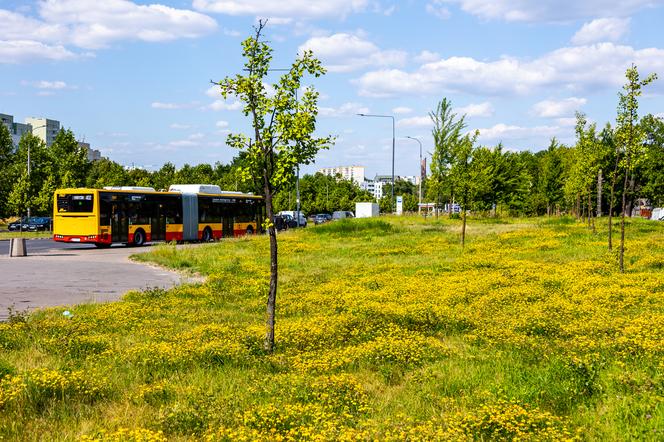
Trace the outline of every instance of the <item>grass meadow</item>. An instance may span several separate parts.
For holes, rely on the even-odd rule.
[[[606,224],[599,223],[597,233],[569,218],[470,220],[465,250],[459,246],[460,220],[405,217],[342,221],[279,234],[280,275],[277,308],[276,353],[267,356],[262,350],[269,265],[268,238],[259,236],[181,249],[167,244],[137,258],[208,277],[204,284],[128,293],[120,303],[72,306],[66,316],[61,307],[13,317],[0,326],[0,440],[160,441],[177,440],[415,440],[664,440],[664,223],[630,219],[627,229],[626,274],[619,273],[615,254],[606,250]]]

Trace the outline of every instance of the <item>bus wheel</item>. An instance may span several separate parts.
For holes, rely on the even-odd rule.
[[[133,244],[136,246],[140,246],[144,245],[145,241],[145,234],[142,229],[138,229],[134,234]]]
[[[213,239],[212,236],[212,232],[209,227],[206,227],[203,232],[202,234],[201,241],[204,242],[209,242]]]
[[[109,243],[96,243],[94,244],[97,248],[104,249],[102,248],[107,248],[111,247],[111,244]]]
[[[247,227],[246,232],[247,235],[252,235],[254,230],[253,231],[253,227],[251,225]]]

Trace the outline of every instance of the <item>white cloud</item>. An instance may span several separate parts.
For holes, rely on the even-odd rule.
[[[399,106],[401,107],[396,107],[392,109],[392,113],[395,114],[407,114],[413,112],[413,109],[403,106]]]
[[[169,127],[173,129],[182,130],[190,129],[191,127],[191,125],[176,123],[172,123]]]
[[[53,89],[57,90],[60,89],[64,89],[68,87],[67,83],[63,81],[49,81],[43,80],[36,83],[35,86],[36,87],[40,89]]]
[[[418,117],[413,117],[401,119],[397,121],[397,126],[402,127],[429,127],[433,125],[431,118],[428,116],[416,116]]]
[[[405,63],[407,56],[406,52],[395,50],[380,50],[377,46],[360,35],[345,33],[339,33],[329,36],[317,36],[310,39],[299,47],[298,51],[312,50],[330,72],[348,72],[370,66],[400,66]]]
[[[0,27],[3,39],[0,43],[0,63],[20,63],[37,59],[56,60],[65,60],[80,56],[71,51],[70,46],[93,49],[105,47],[116,41],[129,40],[138,40],[151,42],[172,40],[182,38],[196,38],[214,31],[217,25],[215,20],[201,13],[184,9],[178,9],[158,4],[140,5],[128,0],[106,0],[94,3],[94,8],[89,0],[44,0],[37,3],[37,12],[40,18],[27,16],[20,13],[0,9]]]
[[[104,47],[115,41],[124,40],[139,40],[151,42],[172,40],[180,38],[196,38],[214,31],[217,25],[215,20],[203,14],[189,10],[173,8],[159,4],[139,5],[127,0],[106,0],[95,3],[93,8],[88,0],[47,0],[39,4],[39,13],[44,21],[67,27],[70,42],[82,48],[99,48]]]
[[[225,100],[219,99],[206,106],[204,109],[216,111],[227,110],[233,111],[243,109],[243,104],[239,101],[232,101],[230,102]]]
[[[600,18],[584,24],[580,30],[572,37],[572,43],[576,45],[585,45],[605,41],[619,41],[622,37],[628,33],[630,25],[630,18]]]
[[[575,127],[576,125],[576,118],[574,117],[568,117],[564,118],[556,118],[555,121],[556,122],[558,126],[565,127]]]
[[[194,133],[189,135],[188,138],[190,140],[199,140],[204,138],[205,136],[204,134],[199,132],[200,133]]]
[[[415,61],[419,63],[427,63],[436,61],[440,59],[440,54],[431,51],[425,50],[424,50],[414,58]]]
[[[353,116],[359,113],[369,113],[369,108],[365,106],[358,103],[348,102],[343,104],[337,108],[329,107],[319,107],[319,115],[326,117],[332,117]]]
[[[383,97],[404,94],[426,94],[446,92],[459,92],[473,94],[492,94],[499,95],[526,94],[542,88],[563,88],[573,91],[619,87],[624,81],[624,71],[634,62],[643,73],[664,72],[664,50],[656,48],[639,49],[610,43],[600,43],[595,45],[561,48],[535,59],[522,60],[514,57],[505,57],[492,61],[482,61],[467,57],[452,57],[425,64],[412,73],[396,69],[368,72],[353,82],[359,86],[359,93],[364,96]]]
[[[211,85],[205,92],[206,95],[213,98],[217,98],[221,96],[221,89],[219,85]]]
[[[540,101],[533,106],[533,111],[537,116],[547,118],[558,118],[569,117],[574,114],[574,112],[580,109],[588,101],[584,98],[571,97],[566,99],[557,101],[549,100]]]
[[[610,11],[610,16],[623,17],[645,8],[654,7],[662,4],[661,0],[539,0],[535,2],[528,0],[443,0],[447,3],[458,4],[462,10],[486,20],[495,19],[517,22],[563,22],[596,17],[606,11]]]
[[[34,88],[42,90],[42,92],[48,92],[57,90],[72,89],[77,89],[77,86],[69,85],[63,81],[54,81],[42,80],[40,81],[21,81],[21,85],[34,87]]]
[[[156,102],[152,102],[151,107],[155,109],[171,110],[182,109],[186,109],[194,107],[198,103],[192,102],[194,103],[176,103]]]
[[[328,0],[322,1],[300,0],[291,0],[287,1],[279,0],[193,0],[194,8],[202,11],[220,13],[231,15],[244,15],[280,18],[299,18],[304,19],[308,18],[339,17],[344,17],[350,14],[363,11],[370,4],[369,0]]]
[[[215,126],[219,128],[226,128],[229,126],[229,122],[227,121],[221,120],[216,122]]]
[[[74,59],[80,56],[60,45],[48,45],[40,42],[24,40],[16,40],[10,41],[0,40],[0,63],[13,64],[23,63],[35,60],[50,60],[57,61]]]
[[[485,128],[479,129],[480,134],[479,138],[480,142],[522,141],[536,141],[541,143],[542,141],[553,137],[564,138],[571,134],[573,130],[570,128],[562,128],[559,126],[547,126],[525,127],[513,125],[508,125],[503,123],[499,123],[489,128]]]
[[[448,19],[451,15],[451,14],[448,8],[444,6],[445,2],[444,0],[434,0],[426,4],[426,10],[427,13],[435,16],[441,19]]]
[[[493,116],[494,112],[494,108],[490,102],[485,102],[477,104],[470,104],[466,106],[457,108],[454,109],[454,112],[461,115],[465,115],[468,117],[489,117]]]
[[[188,138],[188,139],[179,140],[175,140],[168,143],[168,146],[173,147],[190,147],[197,146],[200,144],[194,140]]]

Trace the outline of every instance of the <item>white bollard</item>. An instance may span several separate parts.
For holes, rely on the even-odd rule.
[[[11,238],[10,241],[9,253],[9,257],[18,257],[27,256],[26,242],[25,238]]]

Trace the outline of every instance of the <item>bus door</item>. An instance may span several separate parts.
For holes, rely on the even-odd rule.
[[[226,198],[220,200],[222,204],[221,205],[222,227],[222,237],[230,238],[234,236],[234,217],[235,213],[234,206],[234,199],[224,199]]]
[[[225,214],[222,218],[222,236],[225,237],[233,237],[234,231],[234,221],[232,216],[229,212],[229,214]]]
[[[127,212],[127,206],[125,202],[121,201],[113,201],[111,204],[111,238],[112,242],[128,242],[129,220]]]
[[[151,240],[165,240],[166,228],[166,216],[164,208],[162,202],[154,202],[154,209],[152,213],[151,220]]]

